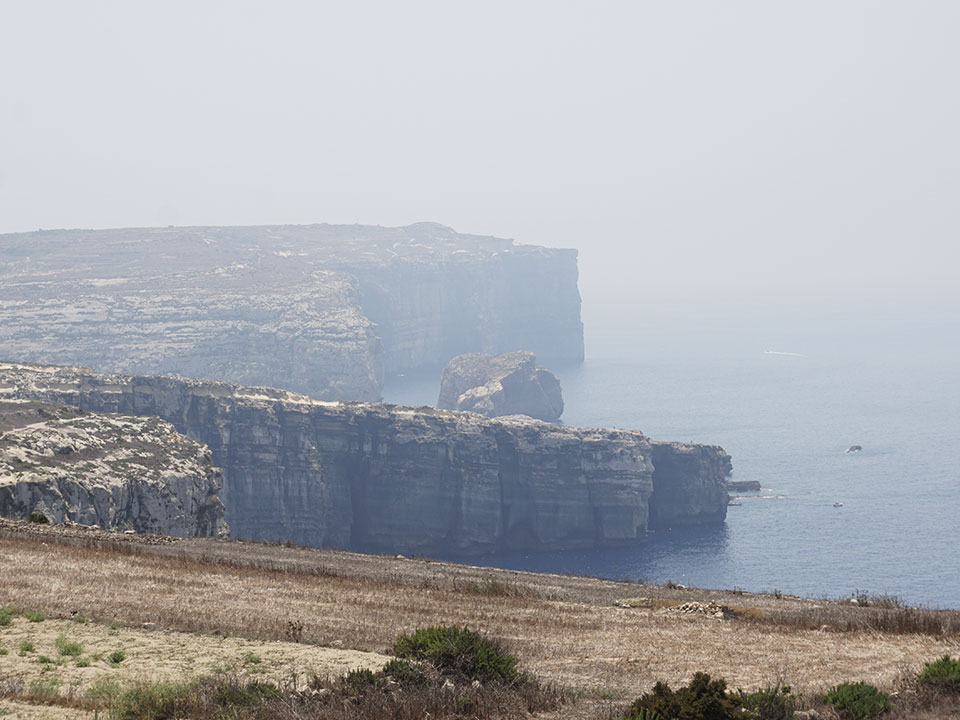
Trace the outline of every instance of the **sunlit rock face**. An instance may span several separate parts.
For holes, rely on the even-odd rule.
[[[60,523],[70,521],[115,530],[131,530],[184,537],[223,535],[229,530],[223,519],[224,506],[217,495],[222,482],[219,470],[213,466],[210,449],[179,434],[170,423],[155,417],[135,417],[89,412],[61,404],[5,401],[0,395],[0,516]]]
[[[460,355],[452,359],[443,370],[437,408],[475,412],[491,417],[521,414],[550,422],[557,421],[563,412],[563,403],[560,383],[553,373],[538,365],[534,353],[527,351],[516,351],[497,355],[475,353]]]
[[[66,230],[0,235],[0,358],[29,362],[87,365],[99,371],[179,375],[290,389],[320,399],[378,400],[384,376],[423,367],[439,368],[452,356],[466,352],[496,353],[525,346],[552,363],[577,363],[584,357],[576,251],[519,245],[509,240],[460,234],[439,224],[423,223],[403,228],[334,225]]]
[[[634,543],[644,538],[650,524],[650,495],[660,493],[659,517],[669,516],[678,524],[724,519],[727,499],[718,470],[729,466],[729,457],[718,447],[677,445],[677,454],[699,453],[700,465],[667,462],[662,472],[654,463],[657,446],[670,458],[669,444],[655,444],[638,431],[571,428],[517,416],[492,419],[473,413],[363,403],[318,401],[292,392],[178,378],[96,374],[81,368],[56,368],[0,363],[0,398],[62,402],[88,410],[161,417],[188,436],[208,445],[225,478],[221,495],[233,536],[264,540],[291,540],[300,544],[395,552],[476,553],[501,549],[587,548]]]

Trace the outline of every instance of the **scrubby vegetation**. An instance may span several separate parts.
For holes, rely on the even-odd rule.
[[[825,694],[824,699],[828,704],[840,711],[843,717],[852,720],[870,720],[879,716],[890,710],[890,703],[889,696],[868,683],[858,682],[856,683],[844,683],[834,686]]]
[[[673,690],[665,682],[658,682],[651,691],[639,697],[624,716],[623,720],[738,720],[745,717],[741,709],[741,700],[727,692],[725,680],[712,680],[707,673],[697,672],[689,685]]]
[[[920,683],[952,690],[960,693],[960,658],[952,659],[948,654],[940,659],[927,663],[917,678]]]
[[[435,626],[417,630],[413,634],[400,636],[393,645],[393,652],[398,658],[427,661],[442,674],[452,678],[470,681],[512,683],[523,679],[517,669],[517,659],[508,654],[500,642],[465,628],[454,626]]]

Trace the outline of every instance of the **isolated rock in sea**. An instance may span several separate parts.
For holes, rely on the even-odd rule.
[[[221,496],[234,537],[262,540],[290,540],[302,544],[390,552],[481,552],[499,549],[587,548],[637,542],[663,518],[673,525],[723,521],[729,498],[722,483],[730,469],[730,458],[721,448],[686,444],[653,443],[639,431],[571,428],[517,416],[491,419],[472,413],[361,403],[324,402],[286,391],[178,378],[96,374],[81,368],[58,368],[0,363],[0,397],[64,402],[91,410],[161,416],[180,431],[208,445],[225,476]]]
[[[761,492],[761,483],[758,481],[726,481],[725,485],[728,491],[737,492]]]
[[[61,404],[0,401],[0,517],[27,519],[33,515],[54,523],[69,521],[116,530],[132,530],[184,537],[223,535],[229,530],[223,519],[224,507],[217,495],[222,482],[219,470],[214,467],[210,449],[179,434],[170,423],[154,417],[133,417],[89,412]]]
[[[537,365],[534,353],[527,351],[516,351],[497,355],[472,353],[455,356],[443,370],[437,408],[470,411],[493,417],[520,414],[551,422],[558,420],[564,410],[560,384],[553,372]]]
[[[332,225],[59,230],[0,235],[0,358],[29,362],[79,364],[109,372],[174,374],[285,388],[321,399],[379,400],[384,376],[436,365],[461,352],[498,352],[528,346],[546,360],[567,363],[583,360],[583,342],[576,251],[520,245],[509,240],[460,234],[442,225],[422,223],[401,228]]]

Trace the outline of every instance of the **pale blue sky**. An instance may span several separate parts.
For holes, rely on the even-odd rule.
[[[960,4],[949,0],[602,2],[72,2],[0,0],[0,233],[58,227],[337,222],[397,225],[431,219],[467,232],[511,237],[523,242],[580,248],[585,321],[615,339],[618,326],[634,329],[657,318],[716,318],[722,328],[758,314],[778,319],[872,311],[903,329],[921,317],[956,316],[960,179]]]

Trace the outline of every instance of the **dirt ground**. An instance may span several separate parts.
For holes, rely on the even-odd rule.
[[[697,670],[727,679],[729,687],[753,690],[781,679],[799,692],[815,693],[839,682],[863,680],[890,691],[929,661],[945,654],[960,655],[955,611],[922,615],[941,624],[932,632],[879,631],[869,626],[882,613],[911,618],[913,610],[860,607],[819,599],[653,586],[576,577],[494,570],[431,561],[224,541],[137,542],[133,537],[12,530],[0,524],[0,606],[13,604],[45,612],[49,619],[33,624],[21,616],[0,630],[0,643],[9,651],[0,657],[0,674],[21,673],[27,682],[58,672],[62,688],[88,687],[102,677],[131,681],[142,679],[180,679],[223,671],[283,682],[300,682],[307,672],[341,673],[356,667],[377,667],[386,660],[383,654],[399,634],[432,624],[461,624],[506,640],[525,668],[584,697],[622,703],[649,689],[657,680],[685,684]],[[61,636],[81,644],[90,666],[78,668],[72,659],[45,669],[37,656],[57,657],[56,638]],[[697,602],[709,608],[722,604],[737,611],[717,617],[696,610]],[[119,648],[128,655],[117,667],[106,656]],[[19,655],[19,643],[27,641],[37,646],[26,658]],[[97,621],[84,624],[68,619],[79,614]]]

